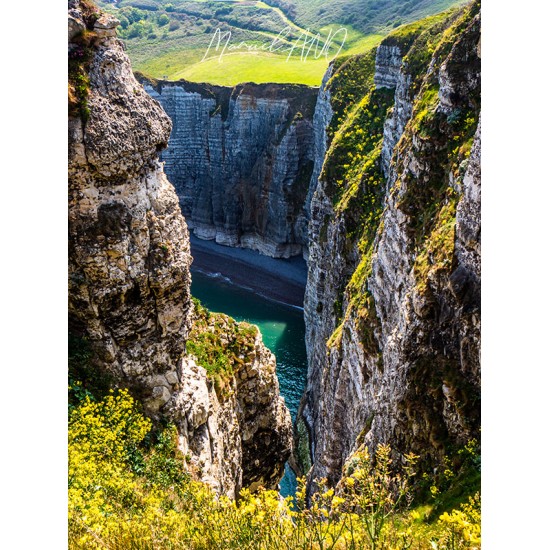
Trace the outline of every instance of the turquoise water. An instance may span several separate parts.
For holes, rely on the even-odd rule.
[[[192,274],[192,294],[206,307],[212,311],[225,313],[239,321],[246,321],[258,326],[262,334],[265,345],[275,354],[277,361],[277,371],[281,392],[294,422],[305,385],[307,372],[307,362],[305,344],[305,330],[302,310],[271,301],[228,283],[222,279],[211,277],[195,271]],[[297,480],[287,464],[285,471],[285,475],[281,483],[281,495],[286,497],[295,493]]]

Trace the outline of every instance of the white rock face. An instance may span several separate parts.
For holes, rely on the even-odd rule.
[[[301,254],[307,247],[307,204],[308,186],[313,167],[313,114],[317,92],[315,88],[297,85],[245,84],[232,88],[184,82],[151,82],[144,80],[146,91],[161,103],[173,122],[173,129],[168,149],[161,155],[166,164],[166,172],[180,199],[182,211],[195,235],[227,246],[249,248],[269,256],[286,258]]]
[[[375,82],[378,87],[396,87],[394,106],[385,123],[380,164],[388,182],[383,215],[374,243],[371,272],[365,288],[374,303],[367,322],[353,306],[336,334],[339,312],[347,312],[349,297],[344,291],[362,256],[349,238],[345,216],[335,212],[329,186],[321,177],[311,202],[310,247],[305,305],[308,379],[300,413],[309,431],[313,464],[308,480],[324,477],[337,484],[347,458],[364,442],[372,449],[379,443],[390,443],[396,455],[412,451],[428,461],[438,461],[449,441],[458,446],[479,435],[480,265],[480,124],[475,135],[469,159],[465,162],[463,178],[443,172],[439,155],[447,153],[446,114],[478,109],[480,61],[478,57],[479,17],[475,16],[458,38],[439,68],[441,133],[437,140],[421,134],[409,121],[412,113],[411,77],[401,63],[401,53],[394,48],[379,48],[376,63]],[[407,201],[411,201],[409,185],[429,185],[436,177],[440,184],[459,191],[453,258],[442,267],[429,271],[425,288],[419,287],[415,267],[419,251],[415,235],[417,218],[411,216]]]
[[[463,181],[463,196],[457,207],[456,250],[460,263],[467,265],[472,273],[477,277],[481,278],[481,250],[480,246],[481,226],[481,149],[481,121],[480,119],[474,140],[467,169]]]
[[[400,69],[395,91],[395,101],[392,109],[384,124],[384,137],[381,158],[382,170],[389,182],[396,177],[391,173],[391,159],[395,148],[404,131],[406,125],[412,114],[412,99],[410,91],[411,77]]]
[[[400,71],[403,54],[400,47],[395,45],[387,45],[383,44],[378,47],[375,61],[376,65],[374,79],[375,84],[377,88],[396,88],[400,78]]]
[[[146,412],[153,418],[170,418],[179,429],[181,449],[189,455],[198,477],[210,483],[220,492],[235,496],[242,487],[277,487],[291,449],[290,415],[279,392],[274,359],[257,334],[253,353],[230,381],[231,397],[220,404],[204,369],[184,353],[193,313],[190,291],[190,253],[187,227],[179,207],[179,199],[164,173],[157,153],[167,145],[172,123],[161,106],[147,94],[136,80],[121,43],[114,35],[116,20],[103,15],[95,21],[95,35],[89,70],[90,87],[87,101],[90,114],[86,122],[79,116],[69,116],[69,329],[73,334],[86,337],[92,346],[94,366],[110,374],[118,386],[128,387],[143,404]],[[70,0],[69,5],[69,54],[81,46],[76,30],[87,27],[78,0]]]
[[[85,125],[79,117],[69,117],[69,224],[70,246],[69,281],[69,307],[70,325],[79,333],[83,329],[93,345],[102,367],[140,391],[147,411],[156,416],[169,399],[177,382],[176,363],[184,348],[190,310],[189,267],[191,261],[187,231],[173,188],[164,175],[157,151],[166,145],[171,128],[170,121],[158,104],[145,93],[133,76],[129,61],[117,39],[107,34],[98,41],[90,67],[89,118]]]

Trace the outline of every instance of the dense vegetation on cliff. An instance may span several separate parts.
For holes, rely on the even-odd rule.
[[[193,324],[186,345],[187,353],[192,354],[200,365],[205,368],[209,377],[213,382],[218,398],[222,398],[229,379],[235,375],[247,356],[254,354],[255,340],[259,330],[256,326],[245,323],[238,323],[227,315],[211,312],[202,306],[195,298],[195,311]]]
[[[99,4],[116,15],[121,20],[122,28],[119,33],[126,43],[134,68],[154,78],[185,79],[197,82],[209,82],[224,85],[233,85],[244,82],[265,82],[319,84],[331,58],[337,54],[344,35],[345,40],[341,54],[348,55],[366,51],[380,41],[383,36],[398,26],[442,10],[453,4],[453,0],[410,0],[404,3],[394,0],[354,0],[346,2],[321,2],[317,0],[243,1],[222,2],[217,1],[151,0],[100,0]],[[231,45],[241,47],[228,53],[221,64],[218,59],[202,60],[218,27],[224,33],[231,32]],[[341,32],[326,54],[315,58],[313,49],[305,62],[301,58],[302,52],[311,48],[311,39],[318,31],[322,37],[317,50],[322,48],[326,39],[340,28],[346,28],[346,33]],[[284,39],[273,52],[262,50],[255,51],[241,45],[245,41],[250,48],[268,45],[286,28]],[[287,60],[292,44],[295,48]]]
[[[479,47],[480,33],[479,2],[398,28],[383,40],[377,51],[336,61],[326,89],[334,115],[326,131],[329,145],[311,208],[309,270],[305,306],[309,366],[308,385],[302,401],[301,419],[307,427],[313,467],[306,460],[302,471],[307,474],[312,488],[316,477],[327,477],[331,485],[339,482],[347,458],[365,443],[372,449],[380,442],[391,442],[396,457],[414,450],[426,471],[442,467],[446,455],[458,460],[458,451],[468,438],[480,438],[479,328],[480,324],[479,271],[480,237],[480,66]]]
[[[209,487],[194,480],[195,475],[187,457],[177,450],[177,432],[172,425],[153,426],[126,390],[111,391],[100,399],[88,390],[78,396],[69,410],[69,548],[74,549],[126,549],[131,548],[172,549],[299,549],[390,548],[441,549],[478,548],[480,544],[480,502],[478,493],[456,509],[451,509],[452,501],[443,498],[435,484],[430,487],[435,499],[427,505],[411,506],[411,489],[414,478],[414,457],[410,457],[409,468],[401,475],[392,474],[388,447],[379,447],[373,464],[364,450],[356,454],[338,493],[322,485],[320,492],[313,496],[311,508],[305,507],[305,486],[302,482],[295,499],[281,500],[276,492],[262,489],[254,495],[244,489],[237,502],[224,497],[217,497]],[[449,468],[439,481],[449,487],[455,474]],[[468,460],[475,462],[476,456],[472,448],[467,448]],[[81,381],[73,381],[73,387],[81,387]]]
[[[415,243],[419,251],[415,265],[418,287],[425,290],[429,274],[450,264],[454,248],[454,224],[458,194],[455,187],[448,185],[446,173],[449,169],[457,180],[463,177],[465,162],[469,157],[478,120],[480,107],[479,95],[471,98],[472,103],[449,114],[437,112],[439,85],[436,72],[449,54],[458,36],[466,29],[479,7],[473,4],[471,9],[459,12],[455,10],[430,17],[397,30],[384,40],[383,45],[398,46],[407,53],[405,62],[408,74],[412,75],[411,96],[415,96],[411,124],[412,131],[400,144],[401,151],[410,145],[415,134],[425,141],[442,140],[447,146],[427,153],[438,157],[429,159],[434,168],[427,183],[410,177],[408,188],[402,199],[403,208],[414,222]],[[386,196],[386,182],[381,163],[383,128],[389,108],[394,104],[394,89],[374,86],[374,49],[370,53],[336,61],[334,74],[327,86],[333,95],[332,102],[335,112],[328,134],[331,144],[326,157],[322,177],[326,182],[324,188],[334,203],[336,215],[345,218],[348,237],[360,251],[361,259],[338,303],[348,303],[348,310],[360,308],[367,316],[370,302],[367,280],[371,273],[372,250]],[[367,337],[374,329],[365,327],[364,332]],[[341,320],[347,313],[342,310],[339,314]],[[334,337],[342,330],[341,322]],[[425,77],[429,64],[431,71]]]
[[[479,365],[478,197],[480,131],[479,78],[479,3],[396,29],[376,51],[337,60],[327,87],[334,115],[327,131],[330,145],[312,207],[313,233],[310,273],[322,274],[319,294],[308,298],[305,314],[324,322],[316,357],[310,357],[310,389],[308,406],[315,409],[313,466],[294,497],[282,501],[274,490],[290,453],[290,415],[279,395],[274,356],[263,345],[256,328],[207,311],[190,298],[189,239],[176,196],[158,161],[158,152],[166,143],[171,125],[159,106],[139,87],[115,33],[115,21],[95,13],[89,25],[95,33],[82,63],[70,58],[70,288],[69,429],[69,539],[71,548],[268,548],[475,549],[480,548]],[[70,0],[70,55],[78,51],[87,32],[78,0]],[[397,120],[404,105],[411,113]]]

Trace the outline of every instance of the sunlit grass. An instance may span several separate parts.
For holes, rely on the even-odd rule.
[[[154,78],[161,79],[176,80],[183,77],[177,75],[182,73],[186,69],[192,67],[195,63],[199,63],[204,53],[200,50],[196,49],[185,51],[175,50],[169,51],[158,56],[132,63],[133,69],[143,73]]]
[[[342,55],[353,55],[366,52],[372,48],[377,46],[385,36],[377,34],[371,34],[373,35],[364,36],[356,40],[351,44],[349,48],[342,52]]]
[[[324,73],[328,65],[328,60],[324,58],[316,60],[312,59],[301,61],[298,57],[287,60],[286,56],[255,52],[256,53],[239,53],[224,55],[221,62],[216,58],[196,63],[181,70],[167,73],[169,79],[177,80],[182,78],[198,82],[206,82],[229,86],[244,82],[267,83],[298,83],[316,86],[320,84]]]
[[[304,63],[298,58],[287,61],[283,51],[271,57],[265,51],[253,54],[240,50],[220,63],[216,59],[200,63],[216,28],[231,32],[231,45],[242,42],[268,45],[285,27],[290,29],[289,41],[296,46],[295,56],[302,45],[304,38],[311,40],[320,33],[320,48],[329,35],[345,27],[347,34],[340,55],[344,56],[362,53],[377,45],[386,33],[400,24],[414,20],[413,13],[417,10],[433,13],[448,6],[453,0],[420,0],[420,5],[413,8],[404,6],[384,15],[377,9],[358,10],[357,6],[338,0],[329,3],[318,0],[296,1],[297,13],[289,15],[287,10],[260,0],[236,0],[221,2],[206,0],[191,2],[176,0],[166,3],[161,0],[143,0],[143,4],[134,0],[123,0],[115,7],[106,0],[99,0],[103,8],[114,13],[123,20],[125,26],[118,31],[126,44],[134,69],[154,78],[173,80],[184,78],[193,81],[232,86],[244,82],[300,83],[310,85],[319,85],[328,65],[328,59],[315,60],[312,56]],[[343,36],[341,31],[329,51],[329,58],[335,55]],[[142,8],[146,3],[158,10],[138,9],[136,13],[135,7]],[[160,23],[160,15],[171,23]],[[359,23],[366,19],[371,22],[366,26]],[[164,10],[168,4],[174,4],[170,10]],[[372,21],[369,15],[376,16],[377,22]],[[225,7],[219,14],[221,4]]]
[[[292,83],[319,86],[331,59],[326,57],[315,59],[313,53],[304,61],[300,59],[298,47],[288,60],[286,54],[275,54],[263,51],[225,53],[220,63],[219,56],[201,61],[206,51],[197,48],[183,51],[172,50],[149,59],[142,59],[133,63],[134,69],[155,78],[165,78],[169,80],[184,79],[197,82],[206,82],[214,84],[230,86],[245,82],[266,83]],[[363,36],[356,32],[350,31],[351,40],[346,43],[340,55],[352,55],[367,51],[377,45],[383,39],[382,35]],[[321,36],[326,36],[331,28],[335,33],[336,27],[322,28]]]

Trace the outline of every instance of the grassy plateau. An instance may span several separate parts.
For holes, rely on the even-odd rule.
[[[157,79],[177,80],[182,78],[192,81],[231,86],[244,82],[297,83],[318,86],[331,60],[338,56],[347,56],[365,52],[377,44],[394,28],[418,18],[442,10],[456,2],[452,0],[410,0],[404,3],[397,0],[356,0],[352,2],[322,2],[318,0],[271,0],[267,2],[248,0],[121,0],[110,1],[100,0],[99,4],[105,10],[115,14],[122,21],[118,33],[125,44],[135,70]]]

